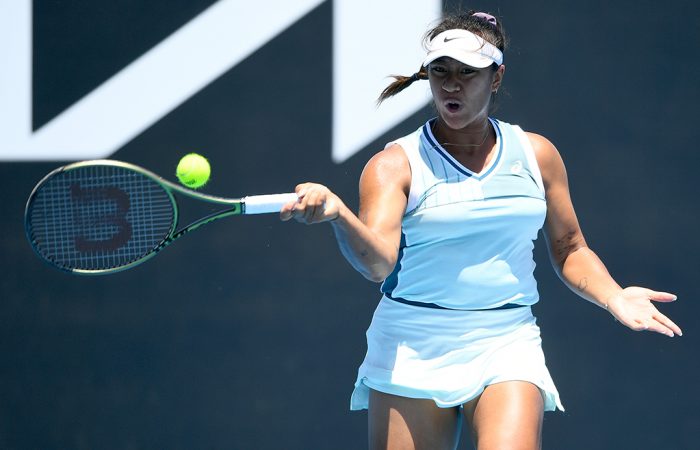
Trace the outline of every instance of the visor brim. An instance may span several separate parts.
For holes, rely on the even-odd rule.
[[[443,57],[448,57],[456,60],[471,67],[480,69],[488,67],[497,62],[488,57],[477,54],[473,52],[461,51],[454,49],[443,49],[429,53],[423,62],[423,66],[426,67],[432,62]]]

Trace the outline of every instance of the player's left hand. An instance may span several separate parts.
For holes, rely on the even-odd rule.
[[[672,337],[676,334],[682,335],[681,329],[667,317],[658,311],[652,302],[671,302],[676,300],[676,295],[664,292],[659,292],[640,287],[627,287],[618,294],[608,300],[607,309],[618,321],[635,331],[654,331]]]

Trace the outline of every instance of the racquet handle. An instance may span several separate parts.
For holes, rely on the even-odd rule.
[[[279,212],[284,205],[292,201],[298,200],[298,197],[296,193],[285,193],[283,194],[257,195],[244,197],[243,200],[245,207],[244,214],[258,214]]]

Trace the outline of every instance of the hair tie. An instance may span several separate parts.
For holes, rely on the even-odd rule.
[[[492,15],[485,13],[481,12],[477,12],[471,15],[485,20],[494,26],[494,27],[497,26],[497,22],[496,18]]]
[[[418,81],[420,78],[418,73],[413,73],[410,78],[412,82]]]

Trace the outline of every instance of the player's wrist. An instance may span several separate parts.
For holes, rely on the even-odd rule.
[[[599,303],[601,307],[611,313],[611,309],[614,309],[615,305],[621,301],[623,301],[623,288],[619,288],[612,292],[611,292],[603,296]]]
[[[329,218],[328,222],[335,225],[347,224],[347,217],[348,219],[347,213],[350,212],[346,205],[339,199],[337,199],[338,203],[335,216],[330,218]]]

